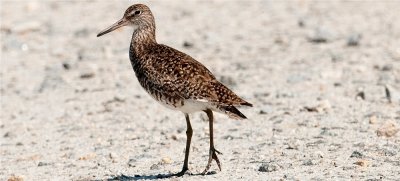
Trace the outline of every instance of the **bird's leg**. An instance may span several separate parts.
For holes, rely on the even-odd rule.
[[[189,117],[189,115],[185,113],[185,115],[187,126],[187,132],[186,130],[187,139],[185,153],[184,165],[183,166],[182,171],[174,175],[177,176],[183,176],[188,169],[188,161],[190,149],[191,140],[193,131],[191,125]]]
[[[213,135],[213,114],[211,110],[208,109],[204,111],[207,115],[209,119],[210,141],[210,145],[209,156],[208,163],[205,169],[202,173],[202,174],[206,174],[209,169],[211,165],[212,160],[214,159],[216,162],[220,171],[221,171],[221,165],[216,153],[220,154],[222,153],[217,150],[216,150],[214,146]]]

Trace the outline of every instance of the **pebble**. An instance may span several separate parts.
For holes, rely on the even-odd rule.
[[[380,69],[383,71],[389,71],[393,70],[393,65],[391,64],[386,64]]]
[[[92,72],[85,72],[87,73],[82,73],[80,76],[81,79],[88,79],[93,78],[95,74]]]
[[[331,108],[332,107],[329,101],[328,100],[324,100],[320,102],[317,106],[313,107],[304,107],[305,110],[309,112],[316,112],[320,113],[324,112],[328,112]]]
[[[259,114],[269,114],[273,113],[273,107],[270,105],[264,105],[260,106],[260,109]]]
[[[129,159],[128,164],[129,167],[135,167],[136,166],[135,162],[136,164],[136,160],[134,159]]]
[[[39,162],[37,166],[40,167],[40,166],[44,166],[49,165],[49,163],[41,162]]]
[[[318,158],[324,158],[324,153],[321,151],[316,151],[315,154]]]
[[[171,139],[176,141],[177,139],[178,141],[178,138],[174,133],[171,137]]]
[[[163,157],[165,158],[162,158],[161,163],[166,164],[171,164],[172,162],[171,158],[167,157]]]
[[[160,168],[159,164],[154,164],[149,168],[152,170],[156,170],[160,169]]]
[[[332,34],[329,29],[328,29],[324,27],[317,27],[312,34],[308,37],[309,41],[316,43],[325,43],[331,40],[332,38]]]
[[[303,163],[303,165],[308,166],[316,165],[317,164],[316,160],[308,159],[309,160],[304,160]]]
[[[299,27],[305,27],[306,26],[306,22],[304,17],[302,17],[298,19],[297,23]]]
[[[117,159],[117,155],[115,153],[111,152],[110,154],[109,152],[109,158],[112,159]]]
[[[268,163],[264,163],[259,167],[258,171],[263,172],[271,172],[276,171],[280,168],[279,165],[274,162],[270,162]]]
[[[377,117],[374,115],[372,115],[369,119],[369,123],[372,124],[376,124],[377,122]]]
[[[78,161],[79,160],[87,160],[95,158],[97,156],[96,153],[92,153],[88,154],[84,156],[79,157]]]
[[[377,132],[377,136],[380,136],[391,137],[395,135],[396,135],[397,132],[399,132],[399,129],[396,123],[396,122],[389,120],[382,124],[383,125],[379,128],[378,128]]]
[[[290,141],[286,144],[288,145],[287,149],[291,149],[298,150],[300,145],[299,141],[297,140],[295,141]]]
[[[69,63],[65,62],[63,63],[62,64],[62,65],[65,70],[68,70],[72,67],[71,66]]]
[[[386,84],[385,87],[385,93],[386,99],[387,99],[389,103],[393,103],[400,104],[400,91],[396,90],[393,86]]]
[[[397,155],[397,152],[393,150],[389,150],[386,149],[382,150],[385,156],[393,156]]]
[[[363,154],[357,151],[353,151],[353,152],[350,157],[351,158],[355,157],[356,158],[362,158],[363,156]]]
[[[185,42],[184,40],[183,47],[187,48],[191,48],[195,45],[193,43],[186,41]]]
[[[355,34],[351,34],[347,39],[347,45],[350,46],[358,46],[360,41],[362,37],[361,34],[357,33],[353,33]]]
[[[214,171],[210,171],[205,174],[207,175],[213,175],[217,173],[217,172],[213,170]]]
[[[15,175],[11,176],[6,180],[9,181],[23,181],[24,179],[24,177],[22,176],[13,176]]]
[[[2,136],[5,138],[11,138],[17,136],[13,133],[11,132],[7,132]]]
[[[363,91],[361,91],[357,93],[356,97],[357,101],[359,99],[365,100],[365,92]]]
[[[366,160],[359,160],[354,163],[354,164],[364,167],[368,166],[369,164],[370,163]]]

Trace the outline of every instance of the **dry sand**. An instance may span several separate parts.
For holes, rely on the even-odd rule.
[[[298,0],[294,1],[147,1],[156,18],[158,42],[171,46],[189,54],[207,66],[219,79],[245,99],[254,104],[253,108],[241,110],[250,118],[242,121],[230,120],[226,115],[216,114],[215,133],[216,148],[221,150],[222,172],[213,164],[210,175],[186,175],[181,178],[168,178],[175,180],[400,180],[400,95],[400,1],[319,1]],[[127,180],[154,179],[159,175],[179,172],[183,163],[186,127],[183,114],[166,109],[152,100],[137,82],[128,59],[128,49],[132,30],[128,27],[97,39],[96,34],[120,18],[127,7],[137,1],[17,1],[1,0],[1,69],[0,180],[14,179],[33,180],[100,180],[118,178]],[[200,173],[206,165],[208,150],[208,126],[203,112],[191,115],[194,131],[189,166],[193,174]],[[385,92],[385,85],[391,96],[391,104]]]

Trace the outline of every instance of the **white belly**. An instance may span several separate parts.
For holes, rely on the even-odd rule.
[[[175,105],[168,103],[170,102],[162,101],[156,101],[158,102],[169,109],[176,110],[180,111],[184,113],[190,113],[207,110],[210,105],[208,102],[204,102],[195,100],[184,100],[183,102],[183,106],[182,104],[175,104]]]
[[[196,112],[199,111],[203,111],[209,108],[210,106],[211,105],[207,102],[205,102],[194,100],[185,100],[184,103],[185,104],[177,109],[181,111],[181,112],[188,113]]]

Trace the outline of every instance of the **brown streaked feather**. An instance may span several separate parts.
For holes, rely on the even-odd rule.
[[[140,62],[144,65],[139,69],[134,70],[141,71],[147,77],[146,84],[150,84],[152,89],[156,89],[162,94],[174,96],[186,99],[201,100],[205,100],[216,105],[235,106],[253,106],[239,97],[224,85],[216,80],[215,76],[203,65],[191,57],[177,50],[167,46],[159,44],[155,44],[154,46],[142,53]]]

